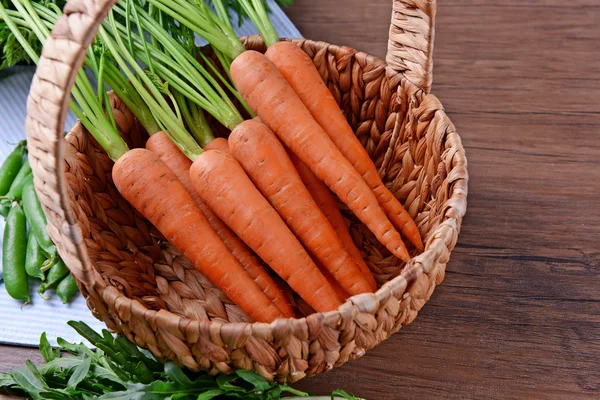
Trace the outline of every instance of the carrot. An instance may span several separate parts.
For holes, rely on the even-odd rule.
[[[273,206],[288,226],[316,261],[322,264],[349,294],[353,295],[373,291],[362,275],[360,269],[346,250],[325,216],[316,204],[301,180],[282,144],[266,125],[256,120],[247,120],[235,128],[231,133],[228,140],[231,153],[244,169],[257,188]]]
[[[115,163],[112,174],[115,185],[124,198],[152,223],[197,269],[222,291],[247,314],[256,321],[267,322],[284,317],[283,313],[277,308],[245,271],[238,261],[230,252],[212,228],[181,182],[163,161],[150,151],[145,149],[133,149],[123,154]]]
[[[343,216],[338,208],[334,199],[326,185],[321,182],[301,160],[292,153],[288,152],[291,160],[299,174],[302,181],[321,210],[324,214],[342,242],[344,246],[361,270],[365,278],[371,287],[372,291],[377,291],[377,285],[373,275],[366,264],[359,250],[356,246],[350,234]]]
[[[190,175],[196,191],[202,199],[224,223],[225,223],[281,277],[288,283],[293,290],[317,311],[323,312],[335,309],[341,304],[332,288],[301,245],[274,209],[253,184],[237,161],[229,154],[216,150],[208,150],[195,160],[190,171]]]
[[[205,216],[211,226],[233,255],[241,264],[250,276],[286,317],[294,317],[294,312],[289,302],[283,293],[283,289],[276,283],[249,248],[220,220],[200,198],[196,193],[191,182],[189,171],[192,163],[167,136],[162,131],[152,135],[146,143],[146,148],[158,156],[171,170],[179,179]]]
[[[318,262],[318,260],[313,260],[321,272],[325,277],[332,287],[338,298],[341,302],[345,302],[350,296],[348,293],[332,275],[323,265]]]
[[[206,7],[195,7],[184,2],[176,2],[169,0],[150,0],[150,2],[194,31],[205,37],[213,48],[222,55],[221,61],[231,77],[239,93],[247,105],[277,134],[280,139],[312,169],[319,178],[324,181],[373,233],[380,242],[397,257],[408,262],[410,258],[401,237],[380,207],[377,198],[352,165],[339,151],[271,61],[263,55],[254,51],[247,51],[236,38],[231,25],[222,23],[222,19],[217,16]],[[279,39],[269,19],[262,1],[238,0],[240,5],[253,21],[269,47],[277,43]],[[210,31],[210,35],[202,34]],[[229,60],[233,60],[229,66]]]
[[[343,302],[350,296],[348,293],[323,265],[316,259],[313,258],[313,260],[321,272],[323,274],[334,290],[339,300]],[[227,139],[221,138],[216,138],[207,144],[204,148],[206,150],[220,150],[225,152],[230,153],[229,145]],[[372,291],[376,290],[376,285],[375,286]],[[360,260],[364,263],[361,257]],[[317,181],[322,184],[318,179]],[[375,282],[373,279],[373,283]],[[343,222],[343,216],[342,219]]]
[[[229,147],[227,139],[220,137],[218,137],[209,142],[209,143],[202,148],[205,150],[219,150],[224,152],[229,153]]]
[[[316,121],[271,61],[257,51],[245,51],[234,60],[231,66],[232,79],[241,95],[264,123],[270,127],[288,148],[302,160],[355,214],[390,252],[405,262],[410,258],[400,235],[394,228],[380,207],[377,199],[360,175],[343,156]]]
[[[321,272],[323,274],[334,290],[339,300],[343,302],[350,296],[348,293],[323,265],[316,259],[313,258],[313,260]],[[228,140],[227,139],[221,138],[216,138],[207,144],[204,148],[206,150],[220,150],[230,154]],[[372,291],[376,291],[377,287],[374,280],[362,258],[363,257],[359,257],[360,262],[364,264],[367,269],[368,274],[366,278],[370,277],[373,282]],[[323,185],[316,177],[315,178],[319,184]],[[339,214],[343,224],[343,217]],[[305,167],[310,174],[313,173]],[[360,266],[359,262],[355,260],[356,263]],[[358,249],[354,246],[359,255]],[[333,198],[329,195],[329,196],[333,202]],[[348,232],[346,236],[350,237]],[[329,191],[325,186],[325,190]],[[346,249],[349,253],[350,250]],[[351,237],[349,241],[352,241]],[[346,248],[348,247],[344,244]],[[337,210],[336,206],[335,210]],[[352,254],[350,254],[353,258]]]
[[[319,124],[344,156],[362,176],[373,192],[390,220],[419,251],[423,251],[423,245],[419,230],[413,220],[400,203],[384,185],[373,162],[357,138],[333,96],[325,84],[309,56],[296,44],[289,42],[279,42],[268,47],[266,55],[277,67],[280,72],[308,109],[313,117]]]
[[[145,215],[170,241],[175,247],[185,250],[184,255],[210,280],[252,317],[256,316],[266,321],[274,319],[272,313],[278,317],[283,315],[251,278],[212,229],[208,222],[183,185],[162,161],[154,156],[165,168],[166,182],[161,182],[163,175],[152,176],[149,170],[147,176],[140,170],[131,186],[135,189],[138,181],[152,178],[157,186],[164,185],[165,199],[159,203],[162,214]],[[142,59],[150,69],[164,74],[166,70],[183,71],[201,90],[197,91],[186,83],[176,79],[173,83],[176,91],[185,96],[189,95],[188,99],[210,113],[226,126],[236,126],[242,119],[238,112],[219,85],[180,44],[152,20],[150,16],[134,4],[132,12],[138,13],[136,23],[140,32],[148,32],[165,48],[163,53],[160,47],[149,43],[143,45],[145,55]],[[191,115],[196,112],[189,108],[187,101],[177,101],[183,97],[175,95],[171,98],[177,102],[174,110],[155,80],[159,79],[155,74],[153,82],[131,54],[131,46],[127,46],[119,34],[111,36],[105,28],[100,28],[100,34],[115,60],[149,108],[159,123],[166,128],[170,138],[193,163],[189,174],[197,163],[206,165],[210,157],[201,157],[211,152],[204,152],[185,127],[177,109],[188,123],[200,120]],[[204,135],[210,131],[208,124],[204,124],[200,137],[202,143],[208,143],[212,134]],[[130,28],[126,34],[130,44],[145,40],[139,36],[134,37]],[[161,52],[160,59],[170,67],[154,62],[148,53]],[[230,194],[241,202],[245,193],[234,188]],[[108,21],[112,32],[119,32],[115,18],[110,17]],[[151,200],[137,203],[137,209],[152,205]],[[117,5],[116,9],[128,16],[128,11]],[[173,196],[183,196],[187,202],[172,199]],[[134,192],[129,200],[133,202],[139,196]],[[178,182],[178,187],[170,189],[171,182]],[[217,265],[218,258],[223,258],[224,264]],[[146,193],[147,197],[158,196],[152,192]],[[175,215],[186,216],[181,222]],[[189,109],[188,118],[183,108]],[[234,287],[230,286],[237,280],[238,284]],[[256,311],[264,307],[265,311]]]

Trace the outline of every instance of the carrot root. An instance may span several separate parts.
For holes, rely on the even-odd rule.
[[[192,163],[167,136],[164,132],[158,132],[151,136],[146,143],[146,148],[156,154],[173,172],[182,183],[207,219],[210,225],[233,255],[241,264],[250,276],[286,317],[294,317],[294,311],[284,295],[283,290],[273,279],[254,254],[210,209],[200,198],[196,193],[191,182],[189,171]]]
[[[374,164],[352,130],[335,99],[321,78],[311,59],[300,47],[293,43],[282,41],[269,47],[265,55],[275,64],[282,75],[299,97],[315,119],[340,151],[361,175],[372,190],[391,222],[419,251],[423,251],[423,245],[420,233],[414,221],[390,191],[384,186]]]
[[[302,246],[267,200],[260,193],[237,161],[229,154],[216,150],[206,151],[194,162],[190,171],[191,178],[197,192],[202,199],[224,223],[228,225],[256,254],[290,285],[293,290],[316,310],[322,312],[333,310],[341,304],[331,286],[310,258]]]
[[[297,157],[293,153],[289,152],[290,158],[300,177],[313,198],[328,220],[350,255],[358,265],[363,275],[373,291],[377,291],[377,285],[373,275],[364,260],[359,250],[356,246],[351,236],[345,221],[334,199],[326,185],[322,183],[302,161]]]
[[[146,149],[134,149],[125,153],[114,165],[112,173],[114,183],[125,199],[145,217],[210,281],[221,290],[251,318],[257,321],[268,322],[284,316],[280,311],[249,276],[210,226],[208,222],[183,185],[165,163],[159,159],[157,155]]]
[[[203,150],[219,150],[225,152],[229,152],[229,148],[227,139],[220,137],[218,137],[209,142],[208,144],[204,146]]]
[[[408,262],[410,257],[400,235],[395,229],[381,208],[377,199],[362,177],[334,144],[312,116],[309,111],[272,62],[262,54],[254,51],[246,51],[235,59],[231,66],[232,79],[241,95],[260,118],[274,131],[284,144],[306,164],[355,214],[387,249],[398,258]]]
[[[304,246],[311,256],[327,269],[345,290],[352,295],[373,291],[362,275],[359,267],[352,258],[301,180],[285,149],[275,135],[266,125],[256,120],[246,120],[230,133],[229,142],[231,153],[244,169],[257,188],[278,213],[286,224]]]

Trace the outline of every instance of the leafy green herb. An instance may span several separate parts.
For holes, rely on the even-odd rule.
[[[40,339],[40,350],[46,363],[37,367],[28,359],[25,367],[16,369],[7,373],[0,373],[0,388],[21,389],[34,399],[89,400],[93,399],[132,400],[192,400],[226,399],[277,400],[282,398],[327,399],[339,399],[360,400],[339,389],[326,397],[312,397],[309,393],[297,390],[285,384],[276,384],[268,381],[253,371],[240,370],[232,374],[213,377],[203,373],[195,373],[184,371],[172,362],[160,363],[147,351],[139,348],[124,337],[115,337],[105,330],[99,334],[82,322],[69,321],[69,325],[97,349],[91,350],[82,343],[70,343],[61,338],[56,339],[61,349],[52,349],[44,332]],[[62,357],[60,350],[70,353],[70,356]]]

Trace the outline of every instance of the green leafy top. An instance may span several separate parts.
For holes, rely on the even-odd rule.
[[[160,363],[147,351],[139,348],[122,336],[115,337],[105,330],[100,333],[94,331],[82,322],[72,321],[68,324],[97,349],[91,350],[82,343],[76,344],[58,338],[60,349],[52,349],[44,332],[40,337],[40,350],[46,364],[36,366],[28,359],[25,366],[6,373],[0,373],[0,388],[12,388],[24,390],[34,400],[43,399],[86,400],[90,399],[155,400],[227,399],[276,400],[288,395],[294,396],[284,398],[325,399],[358,399],[342,391],[336,391],[325,397],[310,397],[309,393],[294,389],[285,384],[280,385],[268,381],[253,371],[241,370],[231,374],[213,377],[203,373],[194,373],[182,370],[172,362]],[[61,350],[71,354],[66,357],[61,357]]]
[[[2,62],[0,65],[0,70],[19,64],[33,64],[33,62],[20,44],[16,39],[6,23],[0,21],[0,53],[2,56]],[[222,0],[225,10],[235,12],[238,16],[238,25],[240,25],[249,18],[238,0]],[[38,55],[41,51],[41,43],[31,30],[23,29],[23,34],[31,45]],[[49,4],[55,4],[61,11],[66,3],[66,0],[32,0],[33,5],[38,4],[45,6]],[[170,32],[177,33],[181,32],[178,25],[173,23],[173,19],[164,19],[164,27]],[[1,4],[8,10],[15,10],[14,3],[10,0],[2,0]],[[284,7],[292,4],[293,0],[276,0],[276,3]],[[139,2],[148,10],[148,3],[142,0]],[[177,36],[178,41],[183,39]],[[191,39],[193,44],[193,33]],[[268,4],[265,3],[268,11]],[[185,38],[189,41],[190,37]],[[214,3],[212,0],[208,3]]]
[[[70,108],[82,123],[104,149],[112,160],[116,160],[129,149],[127,145],[118,132],[114,119],[111,113],[107,116],[104,111],[102,97],[106,94],[102,93],[98,98],[88,78],[83,70],[79,70],[72,92],[75,101],[70,103]],[[49,35],[52,24],[43,18],[30,0],[11,0],[16,10],[8,10],[0,3],[0,17],[11,31],[31,60],[37,63],[39,59],[39,55],[23,35],[20,28],[25,27],[34,33],[39,42],[44,42]],[[93,71],[98,75],[99,71]],[[49,10],[43,7],[44,11]]]

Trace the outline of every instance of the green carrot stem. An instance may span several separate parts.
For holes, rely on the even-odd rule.
[[[212,2],[215,9],[218,17],[221,22],[222,23],[226,26],[228,30],[233,31],[233,27],[231,23],[230,17],[227,9],[222,0],[213,0]]]
[[[150,16],[142,9],[136,6],[140,21],[148,32],[164,50],[162,51],[153,44],[148,44],[150,54],[157,59],[156,68],[157,73],[171,85],[212,115],[224,125],[232,129],[244,120],[239,112],[217,80],[178,42],[167,32],[156,25]],[[135,39],[136,47],[140,49],[140,43],[145,40],[138,34]],[[137,56],[147,63],[151,61],[148,57],[137,52]],[[115,12],[124,15],[123,5],[115,7]],[[117,27],[115,31],[120,31],[122,35],[126,33],[121,25]],[[226,80],[214,69],[215,73],[222,81]],[[229,90],[234,90],[230,85]]]
[[[21,43],[24,49],[33,62],[37,64],[39,61],[39,57],[23,36],[11,17],[9,15],[7,11],[0,1],[0,15],[15,37],[19,43]]]
[[[236,98],[253,119],[256,115],[254,112],[246,102],[238,91],[231,85],[230,81],[224,78],[219,72],[208,57],[201,52],[200,51],[200,55],[204,62],[208,65],[211,70],[217,76],[221,82]],[[219,53],[217,53],[218,58]]]
[[[279,38],[268,16],[268,14],[264,5],[263,0],[239,0],[239,2],[254,24],[263,38],[267,47],[279,42]]]
[[[218,25],[214,23],[214,19],[210,17],[211,11],[201,2],[195,6],[186,0],[147,0],[152,4],[194,31],[199,34],[215,48],[233,60],[240,54],[245,51],[245,49],[232,29],[222,24]]]
[[[113,64],[107,61],[103,66],[102,70],[103,74],[97,73],[98,87],[98,96],[106,102],[105,107],[108,112],[111,119],[114,119],[111,108],[108,105],[108,98],[105,91],[101,86],[103,81],[107,84],[132,112],[146,131],[147,133],[151,135],[162,130],[155,120],[147,105],[138,94],[134,88]],[[41,4],[37,3],[33,3],[33,8],[44,20],[45,26],[51,29],[62,12],[55,4],[49,4],[48,8]],[[86,65],[94,71],[98,71],[98,63],[94,62],[95,52],[90,48],[86,61]],[[21,13],[15,13],[20,17]],[[27,23],[25,26],[30,27]]]
[[[210,127],[201,109],[194,103],[187,99],[179,92],[174,92],[174,95],[183,115],[183,118],[187,126],[189,131],[199,144],[203,147],[215,138]]]
[[[85,110],[83,113],[72,101],[70,107],[89,131],[112,159],[118,159],[124,152],[128,151],[128,147],[118,133],[115,128],[107,119],[103,112],[96,114],[93,112],[98,110],[102,111],[102,107],[98,105],[97,99],[85,74],[80,71],[77,76],[73,92],[73,96],[77,104]],[[22,19],[34,33],[43,44],[49,33],[49,29],[39,16],[28,0],[13,0],[13,3],[19,12]],[[19,30],[13,22],[8,12],[1,6],[0,12],[5,22],[21,45],[36,63],[39,62],[39,56],[35,52],[28,41],[21,35]]]
[[[232,60],[226,56],[216,49],[213,48],[213,50],[218,59],[226,73],[228,78],[231,80],[231,64],[233,60]]]
[[[107,46],[120,67],[124,72],[137,91],[147,104],[154,115],[157,121],[164,125],[165,134],[170,135],[176,144],[189,158],[193,160],[202,153],[202,150],[191,136],[185,129],[173,112],[159,90],[154,85],[154,84],[137,63],[124,44],[119,34],[114,35],[114,40],[102,26],[99,31],[103,41]],[[112,10],[109,14],[109,22],[112,27],[114,32],[118,32]],[[135,70],[137,75],[131,70],[129,66]],[[144,85],[139,81],[144,81]]]

